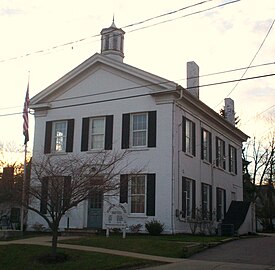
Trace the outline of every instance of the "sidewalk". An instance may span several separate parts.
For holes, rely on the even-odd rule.
[[[185,259],[157,256],[144,254],[124,251],[107,249],[106,248],[102,248],[86,246],[77,245],[65,244],[58,244],[59,249],[60,248],[78,250],[103,253],[121,256],[131,257],[136,258],[157,261],[167,263],[172,263],[181,262]],[[42,237],[36,237],[17,240],[7,241],[0,241],[0,245],[15,244],[39,245],[42,246],[51,246],[51,236],[44,236]],[[64,237],[59,237],[58,240],[67,240],[69,239],[80,238],[75,236],[76,237],[62,236]]]
[[[193,270],[258,270],[275,270],[275,266],[269,265],[260,265],[240,263],[220,262],[214,261],[196,260],[164,257],[144,254],[123,251],[101,248],[85,246],[65,244],[58,244],[59,249],[60,248],[77,250],[81,250],[91,252],[96,252],[110,254],[114,255],[131,257],[168,263],[164,265],[153,267],[148,268],[144,268],[144,270],[180,270],[184,269]],[[24,239],[9,241],[0,241],[0,245],[17,244],[37,245],[46,246],[51,246],[51,236],[45,236],[43,237],[36,237]],[[67,236],[63,237],[59,237],[59,240],[64,240],[78,238],[80,237],[72,237]]]

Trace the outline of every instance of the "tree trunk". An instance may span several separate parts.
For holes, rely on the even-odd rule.
[[[52,230],[52,256],[55,257],[56,257],[57,253],[57,248],[58,232],[58,227],[53,229]]]

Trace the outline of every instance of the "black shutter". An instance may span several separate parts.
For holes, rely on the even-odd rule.
[[[155,174],[147,174],[147,199],[146,212],[147,216],[155,216],[155,187],[156,183],[155,178]]]
[[[192,152],[193,156],[196,156],[196,127],[194,122],[192,122]]]
[[[70,119],[71,120],[68,120],[67,134],[66,147],[66,152],[73,152],[73,147],[74,131],[74,119]]]
[[[192,180],[192,218],[195,218],[196,212],[196,184],[195,180]]]
[[[229,157],[228,161],[230,161],[228,163],[229,167],[228,165],[229,171],[230,172],[234,171],[233,170],[232,166],[233,164],[232,163],[233,159],[232,161],[233,156],[231,155],[233,150],[232,148],[233,147],[229,145],[228,148],[228,157]]]
[[[226,190],[222,190],[224,195],[223,197],[224,201],[223,200],[224,212],[224,218],[226,214]]]
[[[225,151],[225,143],[226,142],[222,141],[223,147],[223,152],[222,161],[224,171],[226,168],[226,160],[225,156],[226,158]]]
[[[201,129],[201,158],[203,161],[204,157],[204,142],[203,137],[204,131],[205,130]]]
[[[156,111],[151,111],[149,112],[148,113],[148,147],[156,147],[156,122],[157,120]]]
[[[82,121],[82,128],[81,145],[81,151],[88,151],[89,132],[89,118],[83,118]]]
[[[212,135],[209,131],[209,162],[212,163]]]
[[[40,211],[42,214],[46,214],[47,212],[47,208],[48,192],[48,179],[49,181],[48,177],[43,177],[41,183],[41,196],[40,200],[41,198],[40,205]]]
[[[120,178],[120,203],[128,203],[128,175],[121,175]]]
[[[185,152],[186,152],[186,118],[184,117],[182,117],[182,151]]]
[[[237,176],[237,163],[238,165],[237,160],[237,152],[236,148],[232,148],[234,149],[234,154],[233,152],[234,157],[235,167],[235,173]]]
[[[201,184],[201,206],[202,214],[202,218],[205,219],[206,213],[206,211],[204,201],[204,185],[206,184],[202,183]]]
[[[217,221],[220,221],[221,217],[221,213],[219,208],[220,200],[219,188],[217,186],[216,189],[216,204],[217,214],[216,212],[217,216]]]
[[[112,150],[113,138],[113,115],[108,115],[107,117],[106,115],[105,128],[105,150]]]
[[[210,220],[212,220],[212,207],[213,209],[212,202],[212,187],[210,184],[209,189],[209,204],[210,208],[209,206],[210,210],[209,208],[210,211],[209,216]]]
[[[216,160],[216,166],[221,166],[220,161],[220,156],[218,144],[218,137],[216,137],[216,158],[215,156]]]
[[[64,181],[63,198],[63,207],[65,208],[70,206],[72,192],[71,187],[71,176],[66,176],[64,177]]]
[[[182,215],[185,219],[186,215],[186,178],[182,177]]]
[[[51,148],[52,132],[52,123],[51,121],[47,121],[46,124],[45,135],[44,150],[44,154],[51,153]]]
[[[129,148],[130,129],[130,114],[123,114],[122,117],[122,149],[126,149]]]

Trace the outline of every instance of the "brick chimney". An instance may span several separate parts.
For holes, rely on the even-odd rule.
[[[235,116],[234,105],[234,101],[230,98],[225,98],[224,116],[227,121],[231,123],[231,124],[235,126]]]
[[[199,99],[199,66],[193,61],[189,61],[191,62],[187,62],[187,90],[194,96],[198,99]]]

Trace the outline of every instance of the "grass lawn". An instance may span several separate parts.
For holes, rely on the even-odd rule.
[[[148,235],[127,235],[125,239],[123,239],[121,234],[111,234],[109,238],[108,238],[103,235],[96,235],[88,237],[70,240],[65,240],[61,243],[67,243],[80,245],[97,247],[120,250],[154,255],[177,258],[181,258],[186,257],[183,250],[187,246],[191,244],[190,242],[200,243],[204,245],[213,242],[218,242],[226,237],[208,236],[175,235],[152,236]]]
[[[102,270],[129,269],[137,269],[136,267],[141,268],[159,264],[155,262],[125,257],[98,253],[60,249],[57,250],[67,254],[71,257],[69,260],[63,263],[51,264],[43,264],[38,262],[37,258],[42,255],[49,253],[51,248],[39,246],[17,245],[4,245],[0,247],[0,269],[11,270],[25,269],[32,270],[58,270],[62,269],[71,270],[79,269],[84,270],[93,270],[98,269]]]

